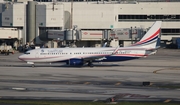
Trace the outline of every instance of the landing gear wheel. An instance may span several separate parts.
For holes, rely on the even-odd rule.
[[[93,63],[92,65],[91,63],[90,67],[94,67]]]
[[[88,64],[89,67],[94,67],[94,64],[93,66],[92,61],[88,62]]]
[[[32,64],[32,68],[36,67],[34,66],[36,65]]]

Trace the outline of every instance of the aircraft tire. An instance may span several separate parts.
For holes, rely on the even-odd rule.
[[[91,68],[95,66],[91,63],[89,66],[90,66]]]
[[[32,68],[36,67],[34,66],[36,65],[32,64]]]

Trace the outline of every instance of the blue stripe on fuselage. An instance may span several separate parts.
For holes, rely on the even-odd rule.
[[[129,60],[138,59],[140,57],[136,57],[122,56],[106,56],[108,57],[104,57],[107,59],[103,59],[102,62],[112,62],[125,61]]]
[[[136,57],[122,56],[106,56],[105,59],[101,60],[97,61],[99,60],[93,60],[93,62],[113,62],[124,61],[136,59],[140,58],[141,57]],[[70,60],[65,60],[63,61],[58,61],[61,62],[67,62]],[[74,59],[76,59],[75,57]]]

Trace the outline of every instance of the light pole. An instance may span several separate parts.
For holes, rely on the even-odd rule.
[[[72,29],[73,25],[73,0],[71,0],[71,11],[70,24],[70,29]]]
[[[70,29],[72,32],[72,42],[73,42],[74,38],[73,37],[73,0],[71,0],[71,12],[70,25]],[[72,43],[71,43],[71,44],[72,44]]]
[[[131,26],[130,32],[131,44],[133,44],[132,39],[132,28]]]
[[[135,29],[135,36],[136,34],[135,39],[135,44],[137,42],[138,34],[136,26],[135,25],[134,31]]]

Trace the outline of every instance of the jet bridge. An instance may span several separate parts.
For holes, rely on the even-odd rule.
[[[21,31],[16,28],[0,28],[0,34],[1,32],[0,39],[12,39],[16,38],[17,39],[21,39],[22,37],[20,32]]]

